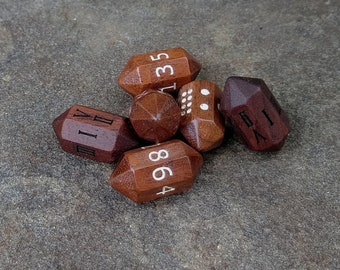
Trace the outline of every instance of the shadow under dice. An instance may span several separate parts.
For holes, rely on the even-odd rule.
[[[141,203],[156,199],[176,193],[184,192],[192,187],[195,178],[198,173],[203,161],[201,154],[181,141],[177,140],[173,140],[156,145],[132,150],[125,152],[118,163],[109,180],[110,184],[113,188],[133,201]]]
[[[217,147],[222,143],[224,137],[225,127],[223,117],[218,110],[217,106],[219,102],[221,94],[221,90],[217,86],[217,85],[209,81],[197,80],[183,86],[179,91],[178,102],[181,109],[181,118],[180,131],[190,145],[199,151],[203,152],[208,151]]]
[[[281,149],[290,130],[289,120],[263,80],[258,78],[236,77],[231,77],[227,79],[221,101],[221,111],[232,125],[234,129],[243,139],[249,148],[256,151],[275,151]]]
[[[110,163],[119,158],[124,151],[137,147],[139,143],[130,130],[127,123],[127,119],[121,116],[91,108],[79,105],[74,105],[54,120],[53,127],[61,146],[64,151],[80,156],[98,161]]]

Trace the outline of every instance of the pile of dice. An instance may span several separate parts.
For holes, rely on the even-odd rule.
[[[257,151],[275,151],[281,148],[290,130],[289,122],[287,117],[263,80],[255,78],[237,77],[228,78],[223,92],[211,81],[195,80],[201,68],[201,64],[185,50],[181,48],[170,49],[133,56],[119,76],[118,85],[134,97],[130,112],[129,118],[80,105],[74,105],[54,120],[53,127],[63,150],[84,157],[103,162],[110,162],[118,161],[108,183],[117,191],[136,202],[145,202],[190,189],[203,162],[201,152],[209,151],[221,145],[224,137],[226,124],[230,125],[250,149]]]

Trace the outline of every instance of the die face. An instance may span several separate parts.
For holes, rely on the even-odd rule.
[[[131,132],[128,128],[125,118],[117,115],[87,107],[79,105],[75,105],[55,119],[53,123],[53,126],[59,141],[63,150],[70,153],[95,160],[105,162],[112,162],[118,158],[122,152],[138,146],[138,142]]]
[[[217,147],[222,143],[224,136],[225,129],[224,120],[217,107],[221,96],[221,90],[212,82],[200,80],[196,80],[182,87],[179,92],[178,98],[178,102],[181,109],[181,118],[180,131],[190,145],[199,151],[203,152],[208,151]]]
[[[195,79],[201,69],[201,65],[198,61],[182,48],[173,48],[170,49],[136,55],[130,58],[127,64],[119,76],[118,81],[119,86],[129,93],[134,96],[139,94],[148,89],[158,90],[170,93],[177,92],[180,87],[189,82]]]
[[[174,136],[178,129],[180,121],[180,110],[176,102],[172,96],[166,93],[150,90],[143,93],[135,97],[130,112],[130,121],[135,131],[139,137],[145,140],[155,142],[162,142]]]
[[[274,151],[278,150],[282,147],[287,136],[290,130],[289,122],[285,113],[281,108],[263,80],[255,78],[231,77],[227,79],[221,102],[221,111],[230,122],[235,130],[243,139],[249,148],[256,151]]]
[[[134,173],[126,156],[125,153],[124,153],[119,160],[110,178],[109,183],[112,187],[113,188],[123,195],[129,198],[134,201],[138,201],[138,195],[134,179]]]
[[[190,189],[203,161],[202,156],[195,150],[179,140],[173,140],[163,143],[147,147],[131,150],[125,153],[112,174],[110,178],[110,185],[119,192],[136,202],[144,202],[156,199],[176,193],[183,192]]]

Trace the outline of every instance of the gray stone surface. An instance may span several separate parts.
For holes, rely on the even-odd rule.
[[[145,1],[119,0],[115,1],[75,0],[0,0],[0,143],[0,269],[339,269],[340,246],[339,219],[339,166],[340,2],[336,0],[229,1]],[[247,149],[234,138],[225,142],[223,146],[204,155],[205,163],[194,186],[189,192],[142,205],[132,203],[111,189],[106,183],[115,165],[94,162],[64,153],[59,146],[51,126],[52,120],[74,103],[126,115],[132,98],[117,86],[116,79],[129,57],[135,54],[177,46],[184,47],[204,64],[199,78],[213,80],[222,88],[227,77],[233,75],[260,77],[264,79],[290,117],[293,129],[282,151],[275,153],[255,153]]]

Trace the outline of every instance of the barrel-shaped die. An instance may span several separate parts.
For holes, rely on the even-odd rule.
[[[221,101],[221,111],[232,125],[234,129],[243,139],[246,145],[251,149],[257,151],[273,151],[281,149],[290,130],[289,120],[287,116],[280,106],[268,87],[262,79],[243,77],[229,77],[226,82]]]
[[[225,129],[224,120],[218,109],[218,105],[221,95],[221,91],[216,84],[209,81],[201,80],[197,80],[183,86],[179,91],[178,102],[181,109],[181,118],[180,131],[189,144],[197,150],[203,152],[208,151],[217,147],[222,143],[224,136]]]
[[[177,92],[180,87],[196,78],[201,68],[201,64],[192,56],[182,48],[172,48],[164,50],[135,55],[130,58],[127,64],[119,76],[118,81],[119,86],[129,93],[134,96],[139,94],[148,89],[158,90],[171,93],[173,92]]]
[[[173,194],[183,192],[191,188],[195,178],[198,173],[203,161],[201,154],[181,141],[177,140],[173,140],[159,144],[132,150],[125,152],[118,163],[109,180],[110,185],[116,190],[130,199],[136,202],[145,202]]]
[[[74,105],[54,120],[53,127],[61,146],[64,151],[80,156],[98,161],[111,163],[112,162],[119,158],[124,151],[137,147],[139,143],[131,131],[126,118],[107,112],[79,105]]]

